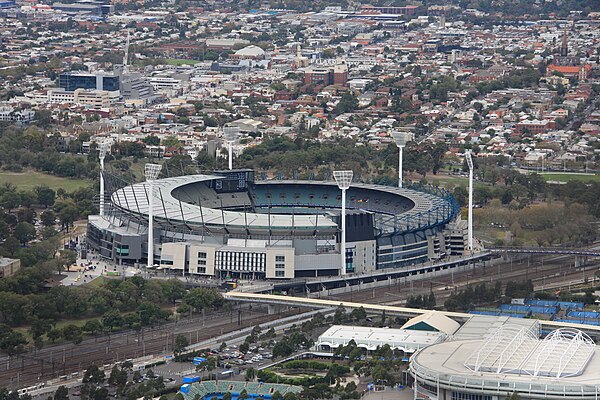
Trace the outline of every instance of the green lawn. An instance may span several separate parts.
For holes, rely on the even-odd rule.
[[[179,66],[182,65],[194,65],[200,62],[201,61],[196,60],[182,59],[165,59],[163,60],[166,64],[171,65]]]
[[[545,179],[547,181],[569,182],[571,181],[594,182],[600,182],[600,175],[589,174],[585,174],[581,173],[582,174],[572,173],[573,174],[565,173],[540,173]]]
[[[15,185],[18,189],[29,190],[33,189],[35,186],[46,185],[53,189],[63,188],[68,193],[80,188],[92,185],[92,181],[88,180],[63,178],[34,171],[28,171],[20,173],[8,172],[0,172],[0,184],[9,183]]]

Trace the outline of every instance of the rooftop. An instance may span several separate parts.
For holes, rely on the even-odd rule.
[[[417,350],[442,341],[447,337],[444,333],[436,332],[402,329],[380,328],[334,325],[321,335],[316,344],[317,346],[324,345],[334,348],[347,344],[352,340],[356,341],[357,346],[370,350],[376,350],[378,346],[387,344],[393,349],[399,349],[408,352],[413,352]]]

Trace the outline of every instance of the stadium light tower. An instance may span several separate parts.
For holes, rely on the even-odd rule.
[[[471,150],[467,150],[465,153],[465,157],[468,165],[469,171],[469,177],[468,210],[468,250],[473,252],[473,168],[474,170],[472,157]]]
[[[239,127],[224,127],[224,137],[228,144],[228,162],[229,170],[233,170],[233,151],[232,149],[233,143],[239,135],[240,130]]]
[[[148,232],[148,246],[147,267],[152,268],[154,260],[153,247],[153,196],[154,182],[157,178],[163,165],[147,163],[149,164],[145,164],[145,176],[147,183],[149,187],[149,193],[148,198],[149,204],[148,215],[149,213]]]
[[[100,217],[104,215],[105,192],[104,173],[104,160],[110,145],[109,141],[104,141],[99,144],[99,148],[100,174],[100,196],[99,211]]]
[[[404,132],[395,131],[391,133],[392,137],[395,142],[397,146],[399,151],[398,168],[398,187],[402,189],[403,167],[403,150],[408,140],[408,135]]]
[[[342,192],[342,204],[341,221],[342,225],[341,232],[341,244],[340,248],[341,270],[341,275],[346,275],[346,236],[345,238],[346,230],[346,191],[350,186],[353,176],[353,171],[349,170],[342,171],[334,171],[334,178],[339,188]]]

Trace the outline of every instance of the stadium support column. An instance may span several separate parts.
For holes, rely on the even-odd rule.
[[[154,186],[154,182],[157,178],[160,172],[162,166],[157,164],[145,164],[145,176],[149,187],[148,202],[149,205],[148,210],[148,224],[147,265],[148,268],[152,268],[154,260],[153,247],[154,242],[153,237],[153,219],[154,215],[153,204]]]
[[[100,172],[100,191],[99,208],[99,212],[100,216],[104,216],[105,191],[104,172],[104,160],[110,143],[105,141],[99,144],[99,150]]]
[[[473,164],[471,151],[467,150],[465,153],[465,157],[468,165],[469,171],[469,181],[468,204],[468,249],[471,253],[473,250],[473,168]]]
[[[410,138],[408,134],[404,132],[399,132],[395,131],[390,133],[397,146],[399,151],[398,162],[398,187],[402,189],[403,169],[403,148],[405,147],[406,143]]]
[[[342,200],[341,221],[340,255],[340,275],[346,275],[346,203],[346,191],[350,186],[353,176],[353,171],[347,170],[345,171],[334,171],[334,177],[337,184],[342,193],[341,200]]]
[[[239,127],[229,126],[231,127],[223,127],[223,133],[224,137],[228,144],[228,164],[229,170],[233,170],[233,144],[238,137],[240,132]]]

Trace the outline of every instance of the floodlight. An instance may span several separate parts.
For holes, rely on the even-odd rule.
[[[473,170],[473,167],[472,154],[470,150],[466,150],[468,151],[465,151],[465,155],[466,161],[468,165],[469,170]]]
[[[99,158],[101,161],[104,160],[105,157],[110,147],[110,142],[106,141],[104,141],[99,143],[98,148],[99,154]]]
[[[156,180],[161,170],[162,166],[163,165],[147,163],[145,166],[144,174],[147,181],[152,181]]]
[[[240,133],[240,128],[235,126],[228,126],[223,128],[223,134],[226,141],[231,142],[235,141],[239,135]]]
[[[105,185],[103,173],[104,173],[104,160],[107,152],[111,144],[107,141],[99,142],[99,146],[98,148],[99,152],[100,170],[100,197],[99,212],[100,216],[104,216],[105,189]]]
[[[473,163],[471,150],[467,150],[465,153],[465,158],[467,162],[469,169],[469,182],[468,205],[468,250],[472,252],[473,250],[473,168]]]
[[[353,171],[349,170],[345,170],[343,171],[334,171],[334,177],[336,182],[338,186],[342,191],[341,202],[342,202],[341,206],[342,210],[341,215],[341,232],[340,255],[341,262],[340,263],[340,267],[341,275],[346,275],[346,239],[345,235],[346,231],[346,220],[345,216],[346,212],[346,191],[350,186],[353,176]]]
[[[232,126],[228,126],[223,128],[223,135],[225,139],[228,143],[228,164],[229,170],[233,170],[233,143],[239,135],[240,131],[239,127]]]
[[[396,131],[392,131],[391,134],[392,137],[397,146],[405,146],[408,141],[410,140],[410,136],[408,133],[404,132]]]
[[[154,186],[153,182],[157,179],[163,165],[147,163],[145,165],[145,169],[144,174],[149,187],[148,202],[148,222],[147,265],[148,268],[152,268],[154,259],[153,234],[153,212]]]
[[[403,149],[408,141],[410,140],[410,136],[407,132],[393,131],[392,130],[391,135],[397,146],[399,151],[398,162],[398,187],[400,188],[402,187],[403,173]]]
[[[341,190],[344,190],[348,189],[352,181],[353,175],[353,171],[349,170],[345,170],[343,171],[335,171],[333,172],[334,176],[334,178],[338,186]]]

